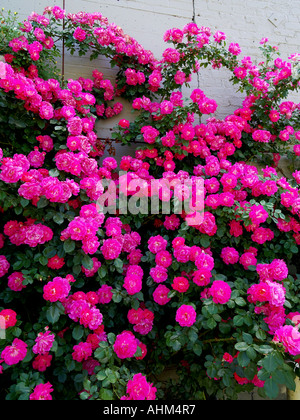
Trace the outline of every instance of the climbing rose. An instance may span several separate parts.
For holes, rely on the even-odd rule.
[[[168,298],[168,294],[169,294],[171,290],[165,286],[161,284],[155,289],[155,290],[153,293],[153,298],[156,303],[160,305],[166,305],[172,299]]]
[[[7,328],[15,326],[15,325],[17,322],[17,316],[16,312],[10,309],[2,309],[4,310],[0,311],[0,324],[1,322],[0,328],[3,329],[7,329]]]
[[[23,341],[17,338],[15,338],[12,343],[12,345],[5,347],[1,354],[1,357],[7,365],[14,365],[18,363],[23,360],[26,356],[27,352],[27,344]]]
[[[0,277],[2,277],[9,271],[10,265],[5,256],[1,255],[0,256]]]
[[[176,321],[183,327],[191,327],[196,321],[196,317],[197,315],[195,310],[192,306],[188,305],[183,305],[177,310],[176,315]]]
[[[286,325],[278,329],[275,334],[274,339],[275,342],[283,344],[285,351],[292,355],[292,356],[296,356],[300,354],[300,334],[297,328],[294,327],[290,325]]]
[[[56,277],[51,281],[46,284],[43,288],[44,292],[43,296],[45,300],[52,302],[60,301],[67,297],[69,293],[71,288],[70,284],[68,280],[60,277]]]
[[[80,342],[79,344],[74,346],[73,348],[74,352],[72,354],[73,359],[76,361],[81,362],[88,359],[92,354],[93,350],[92,351],[92,346],[90,343],[86,342]]]
[[[121,400],[156,400],[156,393],[157,389],[153,385],[152,383],[148,383],[146,377],[140,373],[133,375],[133,379],[128,381],[127,387],[126,391],[128,395],[121,398]]]
[[[50,351],[53,345],[53,343],[55,339],[55,335],[50,332],[51,331],[47,331],[44,333],[42,332],[38,334],[37,338],[35,340],[36,344],[34,345],[32,349],[33,353],[43,355]]]
[[[50,382],[48,382],[44,384],[40,384],[36,386],[31,394],[30,393],[29,399],[32,400],[52,400],[51,392],[53,392],[53,388]]]
[[[120,359],[132,358],[136,352],[137,350],[137,341],[133,333],[132,333],[128,331],[124,331],[116,337],[116,340],[114,344],[114,350],[117,355]]]
[[[215,280],[209,290],[214,302],[215,303],[220,304],[224,304],[228,302],[230,300],[231,296],[231,289],[229,285],[225,282],[220,280]]]
[[[118,240],[114,239],[106,239],[103,244],[101,248],[101,250],[105,259],[108,260],[112,260],[118,258],[122,250],[122,245]]]

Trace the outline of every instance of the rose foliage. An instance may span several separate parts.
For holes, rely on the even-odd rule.
[[[236,399],[239,392],[257,389],[263,397],[276,398],[281,384],[294,390],[300,349],[300,311],[297,257],[300,240],[300,173],[297,169],[297,158],[300,154],[300,105],[288,99],[290,93],[299,90],[299,54],[292,54],[286,62],[265,38],[260,46],[264,61],[257,66],[250,57],[243,57],[238,43],[227,43],[226,35],[192,23],[167,31],[163,40],[168,44],[160,60],[99,13],[66,15],[65,11],[56,6],[46,8],[43,15],[34,14],[16,27],[10,17],[1,16],[0,52],[6,60],[0,64],[0,279],[0,370],[1,398],[11,400],[66,399],[206,399],[213,395],[220,399]],[[201,89],[187,89],[195,74],[211,65],[211,78],[221,67],[227,69],[231,81],[245,95],[241,107],[222,121],[214,117],[218,104]],[[97,68],[89,78],[62,80],[54,66],[61,42],[71,54],[88,55],[92,61],[103,55],[117,71],[115,83],[107,80]],[[96,133],[96,120],[117,116],[121,119],[113,132],[113,138],[125,144],[139,142],[135,157],[123,156],[119,165],[113,157],[103,158],[104,146]],[[118,97],[126,98],[132,105],[134,121],[124,119]],[[278,166],[283,155],[290,157],[291,174],[282,173]],[[197,195],[187,186],[197,180],[202,180],[202,197]],[[124,198],[138,203],[131,212],[121,211]],[[164,369],[176,368],[176,379],[162,380]],[[149,211],[149,203],[156,199],[156,212]],[[117,211],[103,212],[99,203]],[[252,163],[260,161],[260,169]],[[171,211],[163,211],[170,204]]]

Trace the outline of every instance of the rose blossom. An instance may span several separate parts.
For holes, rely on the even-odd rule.
[[[153,298],[156,303],[160,305],[166,305],[169,301],[170,303],[171,298],[168,298],[168,294],[169,294],[171,290],[164,285],[160,284],[155,290],[153,293]]]
[[[34,345],[32,349],[33,353],[43,355],[50,351],[53,345],[53,343],[55,339],[55,335],[49,331],[44,332],[46,333],[40,332],[35,340],[36,344]]]
[[[29,399],[32,400],[52,400],[51,392],[53,392],[53,388],[50,382],[48,382],[44,384],[40,384],[36,386],[31,394],[30,393]]]
[[[274,339],[275,342],[283,344],[284,347],[286,352],[290,353],[292,356],[296,356],[300,354],[300,334],[297,328],[290,325],[287,325],[280,328],[275,332]]]
[[[123,331],[121,334],[117,335],[114,345],[114,350],[117,355],[120,359],[132,358],[136,352],[137,350],[137,341],[134,335],[134,334],[129,331]]]
[[[213,283],[209,290],[210,290],[210,293],[213,298],[214,303],[220,304],[224,304],[228,302],[230,300],[231,296],[231,289],[229,285],[225,282],[220,280],[217,280],[213,282]]]
[[[5,347],[1,354],[1,359],[3,359],[6,364],[11,366],[16,364],[23,360],[26,356],[27,352],[27,344],[23,341],[17,338],[15,338],[12,343],[12,345]]]
[[[192,306],[188,305],[183,305],[177,310],[176,315],[176,321],[183,327],[191,327],[196,321],[196,317],[197,315],[195,310]]]

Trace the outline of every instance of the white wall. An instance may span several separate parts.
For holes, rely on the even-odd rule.
[[[81,11],[92,12],[100,12],[111,21],[122,27],[124,32],[132,36],[147,49],[151,49],[158,59],[166,46],[162,40],[164,34],[167,29],[175,27],[181,28],[187,23],[191,22],[194,16],[196,23],[200,26],[209,26],[214,30],[221,30],[227,34],[228,42],[237,42],[241,45],[243,55],[249,55],[258,63],[261,59],[259,48],[259,42],[262,37],[268,37],[273,45],[279,46],[283,58],[287,59],[290,54],[300,52],[300,25],[299,0],[148,0],[4,0],[0,0],[0,7],[18,12],[22,19],[26,17],[33,11],[41,13],[45,6],[59,5],[66,8],[67,12],[74,13]],[[241,105],[242,96],[236,92],[229,82],[228,73],[224,70],[215,70],[207,69],[200,72],[199,79],[199,85],[209,97],[214,98],[219,104],[217,117],[224,117]],[[87,58],[73,57],[67,57],[65,64],[66,77],[89,76],[95,67],[104,72],[105,76],[113,79],[114,75],[109,68],[104,60],[90,63]],[[108,122],[99,124],[99,137],[109,136],[110,128],[117,121],[113,119]],[[191,87],[197,87],[198,83],[196,77]],[[294,96],[290,99],[300,102],[299,97]],[[124,117],[129,116],[127,108],[124,112]]]

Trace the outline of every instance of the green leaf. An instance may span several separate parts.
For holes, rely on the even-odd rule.
[[[259,345],[254,345],[254,349],[258,352],[262,354],[266,354],[270,353],[274,350],[271,346],[265,345],[257,346]]]
[[[95,350],[94,355],[94,357],[100,361],[105,358],[106,353],[105,349],[99,347],[99,348]]]
[[[108,339],[108,341],[112,346],[115,342],[116,338],[115,334],[111,333],[108,333],[107,337]]]
[[[253,347],[249,347],[246,351],[246,353],[249,358],[249,359],[254,360],[256,359],[257,355],[257,354]]]
[[[57,213],[53,216],[53,220],[55,223],[60,225],[63,224],[64,220],[64,216],[60,213]]]
[[[43,254],[47,259],[51,258],[55,256],[57,252],[56,248],[54,247],[49,246],[44,249]]]
[[[237,326],[238,327],[243,325],[244,323],[244,316],[242,315],[236,315],[233,319],[234,326]]]
[[[201,356],[202,352],[202,345],[199,343],[195,343],[193,347],[193,351],[197,356]]]
[[[99,274],[100,278],[105,278],[107,274],[107,270],[105,266],[101,266],[101,267],[98,271],[98,276]]]
[[[119,258],[118,258],[114,260],[114,265],[116,268],[118,272],[122,273],[123,271],[123,261]]]
[[[25,393],[30,392],[30,387],[25,384],[24,382],[21,382],[17,384],[15,390],[16,388],[16,392],[21,393]]]
[[[274,378],[271,378],[267,379],[264,385],[264,389],[266,393],[266,394],[270,399],[274,399],[278,396],[279,390],[279,388]]]
[[[173,341],[171,343],[172,347],[175,352],[179,351],[181,348],[182,347],[180,341],[178,340]]]
[[[87,392],[84,391],[80,393],[80,399],[83,400],[87,400],[90,396],[91,395]]]
[[[84,268],[88,270],[92,270],[93,268],[93,262],[92,257],[91,259],[88,255],[84,255],[84,257],[82,259],[82,264]]]
[[[13,264],[13,270],[15,271],[19,271],[23,266],[23,261],[17,261],[17,262]]]
[[[194,343],[197,341],[198,337],[198,333],[192,329],[190,329],[188,333],[188,337],[191,342]]]
[[[99,392],[100,399],[105,400],[112,400],[114,399],[113,394],[113,392],[112,391],[105,388],[101,388],[100,393]]]
[[[44,197],[40,197],[42,198],[38,201],[37,206],[37,208],[40,209],[47,207],[49,204],[49,200],[48,200]]]
[[[222,379],[223,384],[228,388],[229,387],[232,385],[232,380],[231,373],[228,371],[226,371],[223,376]]]
[[[210,318],[207,322],[207,326],[209,329],[213,329],[217,326],[217,322],[212,318]]]
[[[101,370],[101,371],[97,373],[96,378],[97,376],[97,380],[102,381],[105,379],[106,379],[107,375],[105,371],[103,370]]]
[[[42,256],[39,258],[39,262],[42,266],[46,266],[48,263],[48,258],[44,256]]]
[[[22,197],[20,201],[21,206],[24,208],[28,205],[30,201],[26,199],[25,199]]]
[[[79,325],[75,327],[72,332],[72,336],[74,339],[79,341],[83,336],[84,334],[84,330],[82,326]]]
[[[237,358],[238,362],[238,364],[242,367],[247,367],[249,365],[250,361],[249,357],[248,357],[246,352],[243,351],[239,353]]]
[[[246,350],[250,347],[249,346],[246,342],[240,342],[235,345],[235,349],[238,351],[243,352],[248,351]]]
[[[57,322],[59,319],[61,314],[64,313],[64,309],[61,303],[55,303],[50,306],[46,312],[46,316],[48,321],[53,324]]]
[[[246,343],[251,345],[253,343],[253,339],[251,335],[247,333],[243,332],[243,338]]]
[[[242,307],[247,305],[246,301],[241,297],[239,297],[235,299],[235,303],[239,306]]]
[[[266,339],[266,335],[267,336],[265,332],[266,331],[264,331],[260,329],[260,330],[257,331],[256,334],[255,333],[257,339],[263,341],[267,340]]]
[[[206,236],[202,236],[200,240],[200,243],[202,247],[207,248],[210,246],[210,239]]]
[[[76,244],[74,240],[70,239],[71,238],[67,239],[64,243],[63,248],[64,246],[64,251],[67,253],[71,253],[75,250]]]
[[[275,371],[280,365],[284,363],[283,359],[279,358],[277,354],[277,353],[274,352],[265,357],[262,361],[262,365],[267,372],[271,373]]]

